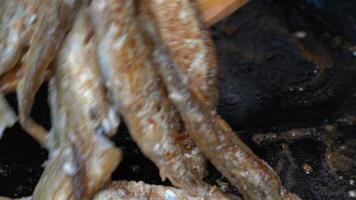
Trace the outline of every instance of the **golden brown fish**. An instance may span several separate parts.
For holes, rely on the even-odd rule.
[[[52,119],[54,126],[49,136],[49,143],[50,157],[44,173],[33,195],[34,199],[91,199],[94,194],[106,183],[110,180],[111,174],[116,168],[121,160],[121,151],[114,146],[106,137],[106,134],[112,134],[116,132],[117,124],[115,113],[110,113],[108,107],[102,85],[100,79],[99,67],[95,55],[95,49],[91,26],[87,11],[80,11],[75,20],[73,28],[66,38],[58,55],[55,61],[54,77],[51,83],[49,91],[51,95],[50,103],[52,112]]]
[[[208,106],[200,101],[200,99],[195,92],[191,91],[185,78],[185,74],[170,57],[168,47],[162,45],[156,48],[155,55],[155,59],[158,66],[157,70],[159,71],[164,82],[167,87],[170,98],[174,103],[178,109],[184,122],[185,126],[198,146],[217,169],[235,186],[236,186],[246,199],[298,199],[298,197],[285,191],[281,185],[278,175],[273,170],[270,166],[260,159],[248,148],[222,119]]]
[[[59,86],[60,95],[62,96],[62,103],[66,111],[66,117],[68,126],[70,141],[76,154],[80,157],[80,167],[84,171],[81,183],[84,191],[80,199],[89,198],[109,180],[113,172],[121,160],[121,151],[112,144],[105,136],[115,134],[118,124],[115,112],[109,109],[100,75],[100,69],[96,58],[95,45],[88,10],[79,12],[72,30],[67,37],[60,51],[55,63],[55,75],[56,81]]]
[[[46,143],[46,135],[47,131],[41,126],[36,123],[31,119],[30,114],[33,104],[36,92],[44,81],[43,75],[56,54],[66,34],[70,28],[74,17],[82,1],[78,0],[43,0],[38,10],[38,19],[35,29],[31,35],[28,52],[27,52],[23,59],[24,69],[23,78],[22,76],[17,86],[17,92],[19,112],[19,119],[20,123],[25,130],[27,132],[43,145]]]
[[[127,199],[136,200],[140,199],[163,200],[213,200],[217,200],[218,198],[214,198],[208,195],[188,195],[185,191],[173,187],[145,184],[144,182],[124,181],[118,181],[110,184],[103,189],[95,196],[93,200],[116,200]]]
[[[115,111],[109,107],[98,61],[96,55],[96,50],[93,29],[91,23],[89,14],[87,10],[83,11],[80,11],[75,21],[72,29],[69,33],[64,41],[55,61],[55,75],[60,82],[65,91],[72,94],[71,98],[74,98],[78,103],[79,108],[88,119],[88,125],[92,126],[92,129],[107,135],[111,135],[115,134],[119,123]]]
[[[52,137],[60,137],[61,134],[68,136],[69,138],[60,138],[62,141],[58,147],[50,150],[50,157],[45,165],[45,169],[37,185],[33,194],[33,199],[40,200],[46,200],[50,199],[55,200],[69,200],[73,199],[78,200],[84,200],[91,199],[94,194],[106,183],[110,180],[112,171],[116,168],[121,159],[121,152],[116,148],[106,139],[102,137],[92,137],[93,141],[92,144],[94,148],[90,150],[89,155],[81,154],[83,150],[74,145],[70,142],[71,138],[77,139],[77,142],[82,142],[79,138],[69,134],[72,132],[63,132],[59,133],[53,132],[50,134],[58,134]]]
[[[193,170],[196,175],[202,179],[207,175],[207,160],[191,138],[189,134],[185,129],[184,125],[181,120],[178,111],[174,108],[172,115],[175,116],[175,120],[179,127],[179,132],[174,132],[174,136],[176,139],[176,143],[178,143],[183,151],[186,158],[187,164]],[[158,30],[149,31],[152,29],[155,29],[155,27],[152,23],[153,21],[153,17],[149,9],[149,5],[147,5],[150,1],[140,1],[138,4],[139,13],[139,17],[141,24],[145,26],[148,34],[151,36],[151,39],[157,42],[161,42],[156,38],[155,32]]]
[[[211,25],[225,17],[248,2],[247,0],[197,0],[197,3],[202,16],[203,20],[206,24]],[[7,78],[0,77],[0,91],[6,93],[13,92],[16,88],[17,83],[21,76],[15,77],[13,72],[11,71],[7,74],[2,75]],[[4,16],[8,16],[5,11],[10,11],[13,9],[7,9],[12,6],[7,6],[8,3],[12,3],[14,6],[19,0],[4,0],[4,3],[0,5],[0,11]],[[37,15],[28,15],[28,22],[33,22],[31,27],[34,27],[34,25],[37,20]],[[27,31],[27,39],[28,41],[30,37],[30,33],[32,33],[33,28],[32,28]],[[33,4],[36,1],[20,1],[23,2],[27,2],[28,4],[39,5],[39,3]],[[45,79],[47,80],[51,77],[49,72],[45,74]],[[37,6],[31,6],[32,10],[36,11]],[[1,38],[5,38],[3,35]],[[27,46],[29,41],[27,42]],[[28,23],[26,24],[32,24]]]
[[[196,95],[199,101],[206,103],[210,107],[214,108],[217,100],[217,89],[216,84],[217,64],[215,52],[210,36],[206,28],[199,15],[194,2],[187,0],[147,0],[142,2],[143,5],[149,9],[150,17],[155,23],[158,32],[162,42],[166,45],[171,57],[179,68],[181,69],[183,78],[187,80],[188,85]],[[146,30],[151,31],[150,27]]]
[[[71,97],[72,93],[65,91],[63,85],[57,80],[52,80],[50,84],[50,103],[53,127],[49,135],[48,145],[50,154],[43,174],[33,193],[33,199],[45,200],[49,199],[58,200],[67,199],[65,200],[78,199],[83,200],[90,199],[110,178],[112,171],[116,168],[122,157],[121,153],[104,135],[96,133],[88,122],[88,118],[80,109],[74,110],[81,104]]]
[[[127,125],[131,135],[145,155],[155,163],[160,170],[160,174],[162,178],[168,177],[172,184],[183,188],[187,191],[195,193],[197,192],[206,193],[208,188],[203,181],[195,176],[191,169],[187,167],[184,156],[180,147],[175,141],[174,134],[178,131],[174,116],[172,111],[174,108],[166,95],[164,87],[158,75],[154,70],[151,53],[153,45],[142,32],[139,26],[135,12],[134,2],[127,0],[94,0],[92,3],[92,16],[95,28],[97,43],[97,51],[101,67],[112,101],[115,102]]]

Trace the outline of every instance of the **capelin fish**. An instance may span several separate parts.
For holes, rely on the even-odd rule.
[[[59,200],[63,199],[74,200],[79,199],[84,200],[91,199],[96,192],[106,183],[110,180],[111,173],[115,170],[122,157],[121,151],[114,146],[104,135],[98,134],[94,131],[88,121],[89,117],[84,114],[77,99],[72,97],[72,93],[67,91],[62,80],[55,76],[50,82],[49,92],[50,96],[49,100],[53,126],[49,134],[48,145],[50,154],[43,174],[33,193],[33,199],[45,200],[48,199]]]
[[[166,200],[177,200],[175,199],[184,200],[203,200],[201,199],[209,200],[217,199],[208,197],[210,196],[190,195],[183,190],[172,187],[167,186],[153,185],[147,184],[143,182],[127,181],[116,181],[107,186],[97,193],[93,200],[107,200],[136,199],[143,199]]]
[[[104,86],[101,81],[100,69],[96,57],[96,51],[92,28],[89,15],[89,10],[85,9],[79,12],[75,20],[73,28],[66,38],[55,62],[54,76],[59,87],[59,94],[62,98],[62,103],[66,112],[68,136],[75,152],[80,158],[79,163],[83,172],[81,187],[84,188],[80,199],[89,199],[106,183],[110,180],[111,174],[117,167],[122,158],[121,151],[106,137],[115,134],[118,126],[118,120],[114,111],[109,108],[104,90]]]
[[[158,75],[154,70],[151,53],[153,45],[143,33],[140,28],[135,13],[135,6],[133,1],[125,0],[94,0],[91,5],[92,9],[91,14],[95,29],[97,44],[97,52],[100,64],[112,101],[116,103],[117,107],[124,119],[132,137],[146,156],[153,161],[160,170],[160,174],[162,178],[168,177],[172,184],[193,193],[208,193],[208,186],[201,179],[196,177],[192,171],[187,166],[180,146],[175,142],[174,133],[178,131],[172,114],[173,106],[167,97],[164,87]],[[225,198],[218,192],[216,192],[217,198]]]
[[[207,167],[207,161],[205,157],[200,150],[196,145],[190,136],[189,132],[185,128],[180,118],[178,110],[175,108],[172,112],[172,116],[174,116],[176,122],[174,123],[178,125],[179,132],[174,132],[175,142],[179,144],[182,150],[185,157],[185,161],[187,162],[187,166],[192,169],[196,176],[202,179],[208,174]],[[154,19],[149,8],[150,1],[139,1],[137,5],[139,10],[138,14],[140,22],[145,28],[144,30],[147,35],[149,35],[151,40],[157,43],[161,42],[155,33],[159,31],[155,30],[156,28],[153,23]]]
[[[156,47],[155,53],[155,60],[157,64],[157,68],[167,88],[170,98],[179,111],[186,128],[198,146],[212,163],[234,186],[236,186],[246,199],[259,199],[263,200],[288,199],[300,199],[297,196],[284,190],[278,176],[269,165],[255,155],[249,147],[242,142],[235,132],[234,133],[227,123],[217,115],[215,111],[205,104],[201,102],[195,92],[191,91],[186,81],[184,81],[185,74],[176,64],[169,54],[168,46],[161,45]]]
[[[141,2],[148,8],[148,15],[150,15],[150,19],[154,21],[156,29],[160,36],[161,42],[166,45],[171,57],[179,68],[181,69],[183,78],[187,81],[188,85],[192,90],[200,101],[213,108],[215,107],[217,100],[217,88],[216,84],[217,76],[217,61],[214,47],[208,31],[200,16],[194,1],[184,0],[149,0]],[[147,29],[153,36],[157,33],[151,32],[152,28],[148,27]]]
[[[119,124],[119,120],[114,110],[109,105],[101,75],[99,64],[96,55],[96,51],[94,38],[94,34],[90,20],[89,11],[85,9],[84,11],[79,12],[76,18],[72,29],[69,33],[64,41],[55,61],[55,75],[61,82],[64,91],[73,94],[70,98],[74,98],[78,102],[78,106],[76,110],[80,110],[87,118],[87,124],[93,127],[91,128],[101,134],[111,135],[115,134]]]
[[[21,58],[23,54],[24,50],[28,45],[32,32],[36,24],[37,18],[37,13],[40,6],[41,2],[40,0],[23,1],[24,0],[4,0],[0,6],[1,11],[2,11],[0,31],[0,75],[1,75],[13,68],[17,64]]]
[[[29,1],[11,0],[4,0],[0,6],[0,13],[3,13],[0,16],[1,20],[5,16],[7,16],[5,23],[0,23],[5,25],[1,25],[0,31],[0,40],[7,37],[1,35],[4,34],[5,27],[8,27],[8,18],[13,15],[7,13],[11,12],[16,5],[19,6],[26,7],[29,12],[20,12],[20,14],[28,13],[24,18],[26,21],[25,25],[28,27],[26,31],[22,31],[25,35],[23,44],[27,46],[36,23],[38,20],[37,11],[39,6],[42,1],[40,0],[35,1],[33,0]],[[204,22],[210,25],[220,20],[235,10],[242,6],[248,2],[247,0],[241,0],[228,2],[224,7],[220,7],[222,3],[218,0],[197,0],[197,3],[202,16]],[[0,91],[4,93],[8,93],[16,90],[16,87],[18,80],[21,76],[17,76],[17,78],[13,75],[15,74],[12,69],[9,73],[3,74],[0,78]],[[45,80],[50,80],[50,72],[46,72],[44,76]],[[140,1],[139,5],[140,4],[144,4],[148,1]],[[21,31],[17,29],[18,30],[15,36]],[[12,44],[19,44],[16,42]],[[6,59],[0,59],[1,61]],[[20,4],[17,3],[20,2]]]
[[[15,114],[1,92],[0,93],[0,139],[1,139],[3,132],[7,127],[12,127],[15,123],[17,119]]]
[[[35,95],[44,80],[43,75],[56,54],[66,34],[70,28],[74,17],[82,2],[79,0],[66,1],[68,0],[43,0],[38,10],[38,17],[35,28],[32,33],[29,45],[29,48],[23,59],[24,69],[24,73],[17,86],[17,92],[19,112],[19,121],[24,130],[32,136],[44,146],[46,143],[46,137],[47,131],[41,126],[36,123],[31,119],[30,114],[34,101]]]
[[[114,116],[108,121],[109,115],[114,115],[116,113],[109,114],[108,108],[100,78],[100,73],[98,64],[95,57],[95,48],[92,36],[92,31],[87,10],[81,10],[75,19],[73,28],[66,38],[55,60],[54,75],[51,85],[50,91],[51,97],[50,102],[54,127],[50,133],[48,146],[51,153],[48,167],[44,174],[43,182],[40,181],[38,188],[34,193],[34,197],[45,199],[62,199],[56,193],[61,190],[65,191],[62,185],[71,187],[67,193],[65,199],[91,199],[96,192],[105,184],[110,180],[111,174],[117,167],[122,158],[122,153],[105,135],[115,133],[118,124]],[[56,185],[51,192],[44,191],[48,183],[60,181],[61,185]],[[52,174],[62,177],[57,180],[57,177]]]

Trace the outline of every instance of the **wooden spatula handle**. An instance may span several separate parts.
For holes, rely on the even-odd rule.
[[[205,22],[209,25],[212,25],[217,22],[226,17],[242,6],[246,4],[249,0],[197,0],[198,5],[202,13],[203,18]]]

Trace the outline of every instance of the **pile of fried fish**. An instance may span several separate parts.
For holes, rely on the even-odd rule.
[[[0,7],[0,107],[0,134],[6,127],[10,127],[18,120],[23,129],[49,151],[49,157],[45,164],[45,169],[31,197],[23,198],[36,200],[103,199],[223,199],[235,198],[202,181],[207,174],[207,161],[211,162],[241,193],[243,198],[256,200],[299,199],[296,195],[284,189],[278,176],[269,165],[255,155],[239,138],[215,111],[217,96],[216,82],[217,66],[213,43],[197,8],[196,2],[187,0],[2,0]],[[111,181],[111,175],[122,159],[122,151],[109,140],[117,131],[121,119],[125,122],[133,139],[138,145],[144,155],[158,167],[163,180],[167,178],[173,186],[148,185],[142,182],[126,181]],[[35,121],[30,116],[36,92],[47,79],[49,86],[49,103],[51,111],[51,129],[47,130]],[[16,90],[18,105],[18,114],[13,113],[3,96],[12,89]]]

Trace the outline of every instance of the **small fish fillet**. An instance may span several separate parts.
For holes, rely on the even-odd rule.
[[[8,104],[1,92],[0,94],[0,139],[1,139],[3,132],[7,127],[12,127],[16,121],[16,115]]]

